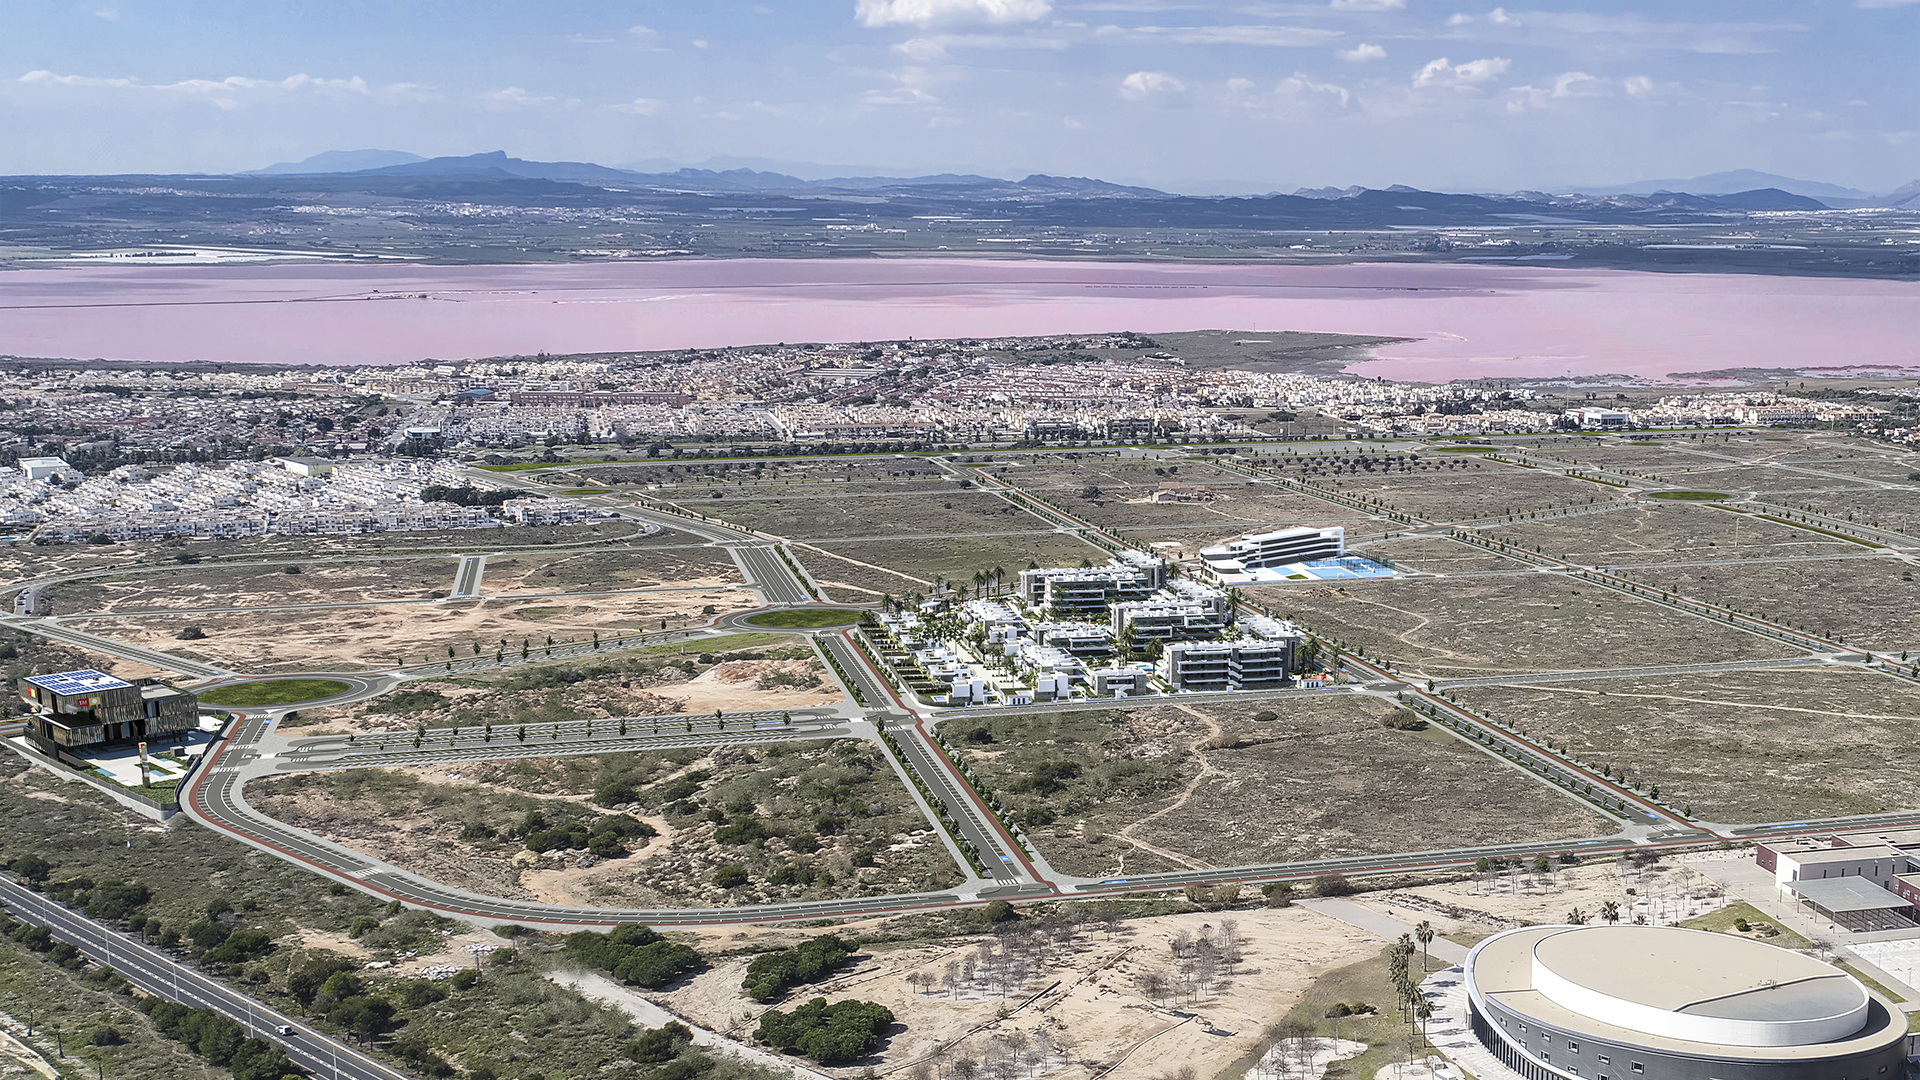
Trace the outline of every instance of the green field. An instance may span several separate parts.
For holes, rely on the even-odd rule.
[[[218,688],[199,695],[199,700],[206,704],[233,707],[254,707],[298,703],[330,697],[348,691],[348,684],[336,680],[320,679],[265,679]]]
[[[825,609],[810,608],[767,612],[746,617],[746,622],[757,626],[791,628],[808,628],[847,625],[857,621],[863,613],[857,610],[838,608]]]

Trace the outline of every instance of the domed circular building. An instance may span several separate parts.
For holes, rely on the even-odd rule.
[[[1471,950],[1463,968],[1474,1036],[1508,1067],[1530,1080],[1896,1080],[1903,1070],[1907,1016],[1844,971],[1801,954],[1731,935],[1677,928],[1620,925],[1527,927],[1494,935]]]

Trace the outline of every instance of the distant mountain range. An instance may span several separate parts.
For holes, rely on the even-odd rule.
[[[799,168],[815,175],[811,179],[747,165],[780,165],[760,159],[730,159],[743,164],[734,168],[662,168],[675,163],[659,159],[634,163],[641,168],[619,168],[587,162],[541,162],[509,157],[504,151],[429,159],[399,150],[328,151],[298,162],[280,163],[239,175],[392,178],[471,182],[527,180],[615,185],[670,191],[782,193],[911,191],[981,198],[1117,198],[1141,200],[1188,198],[1151,188],[1118,184],[1096,179],[1035,174],[1017,181],[975,174],[825,176],[826,167]],[[1565,210],[1771,211],[1886,206],[1920,210],[1920,180],[1884,197],[1856,189],[1749,170],[1735,170],[1686,179],[1650,180],[1621,185],[1592,185],[1558,193],[1523,191],[1500,195],[1449,195],[1403,186],[1300,189],[1288,196],[1270,192],[1265,198],[1401,206],[1392,199],[1418,196],[1427,210],[1437,201],[1482,200],[1494,211],[1501,204],[1525,203]]]

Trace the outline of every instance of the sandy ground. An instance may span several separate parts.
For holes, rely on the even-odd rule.
[[[1631,921],[1637,912],[1651,922],[1666,923],[1704,914],[1730,901],[1710,880],[1674,859],[1637,868],[1614,860],[1600,860],[1547,874],[1486,875],[1480,879],[1445,883],[1351,897],[1351,901],[1409,924],[1427,920],[1443,935],[1475,938],[1527,923],[1561,923],[1575,907],[1596,921],[1602,904],[1610,900],[1619,905],[1623,921]]]
[[[1113,936],[1084,927],[1075,942],[1034,959],[1032,972],[1014,988],[990,988],[981,977],[949,994],[938,986],[925,993],[906,978],[914,972],[940,979],[948,962],[963,963],[992,937],[959,938],[923,944],[877,947],[830,983],[797,990],[786,1006],[816,995],[868,999],[888,1006],[903,1026],[872,1064],[882,1072],[924,1060],[944,1048],[947,1061],[1004,1053],[1008,1035],[1037,1048],[1042,1033],[1056,1048],[1045,1075],[1070,1080],[1089,1080],[1112,1067],[1111,1080],[1142,1080],[1168,1072],[1168,1062],[1193,1065],[1200,1076],[1210,1076],[1255,1046],[1266,1028],[1284,1015],[1319,974],[1377,953],[1383,944],[1371,935],[1303,907],[1176,915],[1129,921]],[[1234,978],[1176,1011],[1156,1004],[1141,993],[1136,980],[1145,973],[1174,967],[1169,943],[1175,932],[1217,928],[1227,919],[1235,920],[1245,958]],[[750,1033],[761,1010],[738,989],[749,958],[727,959],[683,987],[654,999],[693,1021],[721,1032]],[[780,932],[725,931],[713,945],[766,941]],[[843,1077],[857,1076],[860,1068],[824,1071]]]
[[[0,1014],[0,1026],[5,1027],[0,1032],[0,1077],[44,1076],[52,1080],[57,1080],[58,1074],[53,1065],[38,1052],[29,1047],[16,1036],[15,1032],[24,1033],[27,1028],[10,1015]]]
[[[752,592],[715,583],[711,589],[622,595],[490,600],[477,603],[415,604],[315,611],[262,611],[203,615],[78,619],[71,623],[75,628],[135,644],[207,660],[233,669],[266,672],[285,670],[357,670],[444,657],[449,645],[468,655],[474,642],[486,650],[503,641],[512,650],[525,638],[539,645],[549,634],[557,640],[583,639],[595,632],[657,630],[661,619],[679,627],[758,606]],[[191,624],[207,633],[205,640],[181,641],[176,635]]]

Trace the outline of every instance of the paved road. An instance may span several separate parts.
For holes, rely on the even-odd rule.
[[[484,568],[487,558],[486,554],[462,555],[455,573],[454,583],[449,595],[449,599],[470,598],[477,596],[484,576]]]
[[[241,1023],[251,1036],[281,1045],[295,1063],[315,1077],[348,1080],[405,1080],[405,1076],[316,1030],[297,1017],[287,1015],[235,991],[160,951],[73,912],[5,877],[0,877],[0,901],[20,920],[50,928],[54,938],[76,946],[89,959],[112,968],[143,991],[187,1006],[210,1008]],[[284,1025],[293,1033],[282,1037],[276,1029]]]
[[[766,604],[804,604],[814,601],[814,595],[799,581],[775,548],[769,545],[736,545],[731,547],[732,554],[750,584],[759,589]]]
[[[30,619],[11,616],[0,618],[0,625],[6,626],[91,650],[190,676],[210,677],[228,674],[225,670],[212,665],[163,652],[102,637],[41,619]]]

